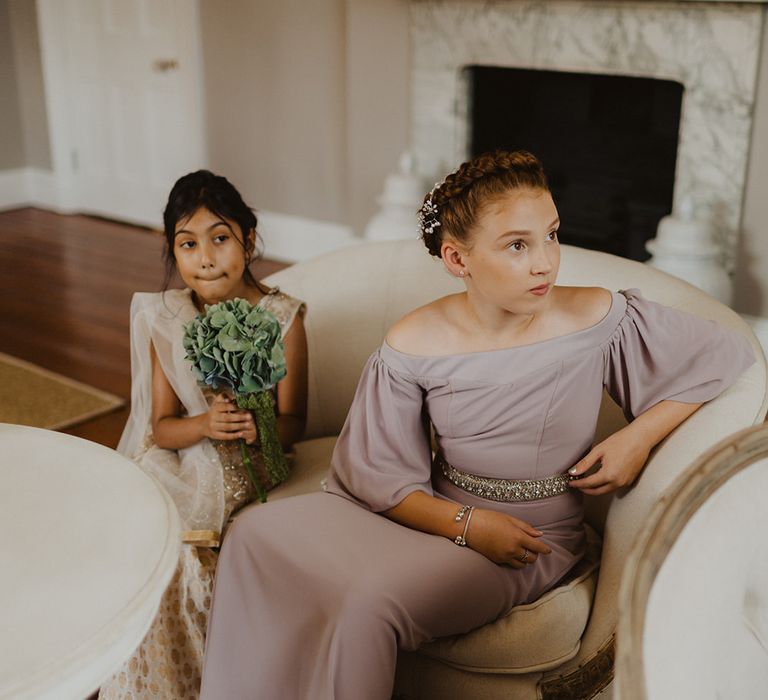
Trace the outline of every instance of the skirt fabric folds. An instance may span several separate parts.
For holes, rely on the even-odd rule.
[[[228,533],[219,560],[203,676],[202,699],[317,700],[383,700],[391,698],[397,648],[416,649],[424,640],[469,631],[502,615],[517,604],[533,600],[565,574],[579,556],[548,540],[554,552],[521,571],[497,565],[472,549],[459,547],[449,540],[403,527],[342,497],[326,493],[316,493],[249,508],[239,515]],[[572,524],[563,523],[563,531],[573,532]],[[571,541],[580,546],[583,540],[578,536]]]

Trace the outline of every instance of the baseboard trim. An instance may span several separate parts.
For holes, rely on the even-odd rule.
[[[52,171],[36,168],[19,168],[10,170],[0,171],[0,210],[5,210],[28,206],[33,206],[51,209],[60,213],[71,213],[70,209],[63,204],[58,183]]]
[[[45,208],[54,209],[60,213],[72,213],[71,207],[67,207],[63,202],[59,185],[54,173],[51,171],[34,168],[28,168],[26,173],[29,198],[30,205]]]
[[[6,210],[28,205],[29,201],[27,174],[27,168],[13,169],[0,171],[0,210]]]
[[[351,228],[342,224],[327,222],[270,211],[260,210],[258,214],[260,234],[264,242],[266,256],[271,259],[291,263],[301,262],[325,253],[359,243],[362,239],[355,236]],[[46,208],[66,215],[80,210],[71,204],[72,197],[66,194],[66,187],[62,185],[53,172],[35,168],[19,168],[0,172],[0,211],[28,206]],[[155,227],[159,222],[134,219],[130,223]]]

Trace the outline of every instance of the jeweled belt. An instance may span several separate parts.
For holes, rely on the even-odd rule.
[[[570,491],[569,483],[570,479],[566,473],[540,479],[529,479],[519,480],[485,477],[460,471],[445,461],[439,453],[435,458],[435,463],[440,466],[442,472],[446,479],[459,488],[472,494],[492,501],[507,502],[532,501],[559,495]]]

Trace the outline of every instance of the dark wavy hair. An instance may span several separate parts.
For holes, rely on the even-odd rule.
[[[248,266],[254,260],[260,259],[262,255],[263,245],[257,231],[257,218],[253,209],[246,204],[238,191],[225,177],[217,175],[207,170],[199,170],[180,177],[171,189],[163,215],[165,246],[166,275],[163,289],[167,288],[174,271],[176,262],[174,250],[175,231],[179,221],[191,217],[199,208],[205,208],[215,215],[236,222],[240,228],[242,236],[241,244],[246,262],[245,275],[246,283],[259,287]],[[248,234],[254,230],[254,240],[252,244]]]

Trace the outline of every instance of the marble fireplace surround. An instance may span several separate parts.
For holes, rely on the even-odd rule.
[[[466,66],[478,65],[659,78],[680,81],[684,86],[673,208],[676,213],[688,197],[694,205],[695,217],[712,225],[722,246],[726,267],[732,270],[742,209],[762,28],[761,3],[647,1],[507,0],[411,0],[412,83],[412,147],[421,171],[436,180],[466,158],[469,146],[469,96]]]

